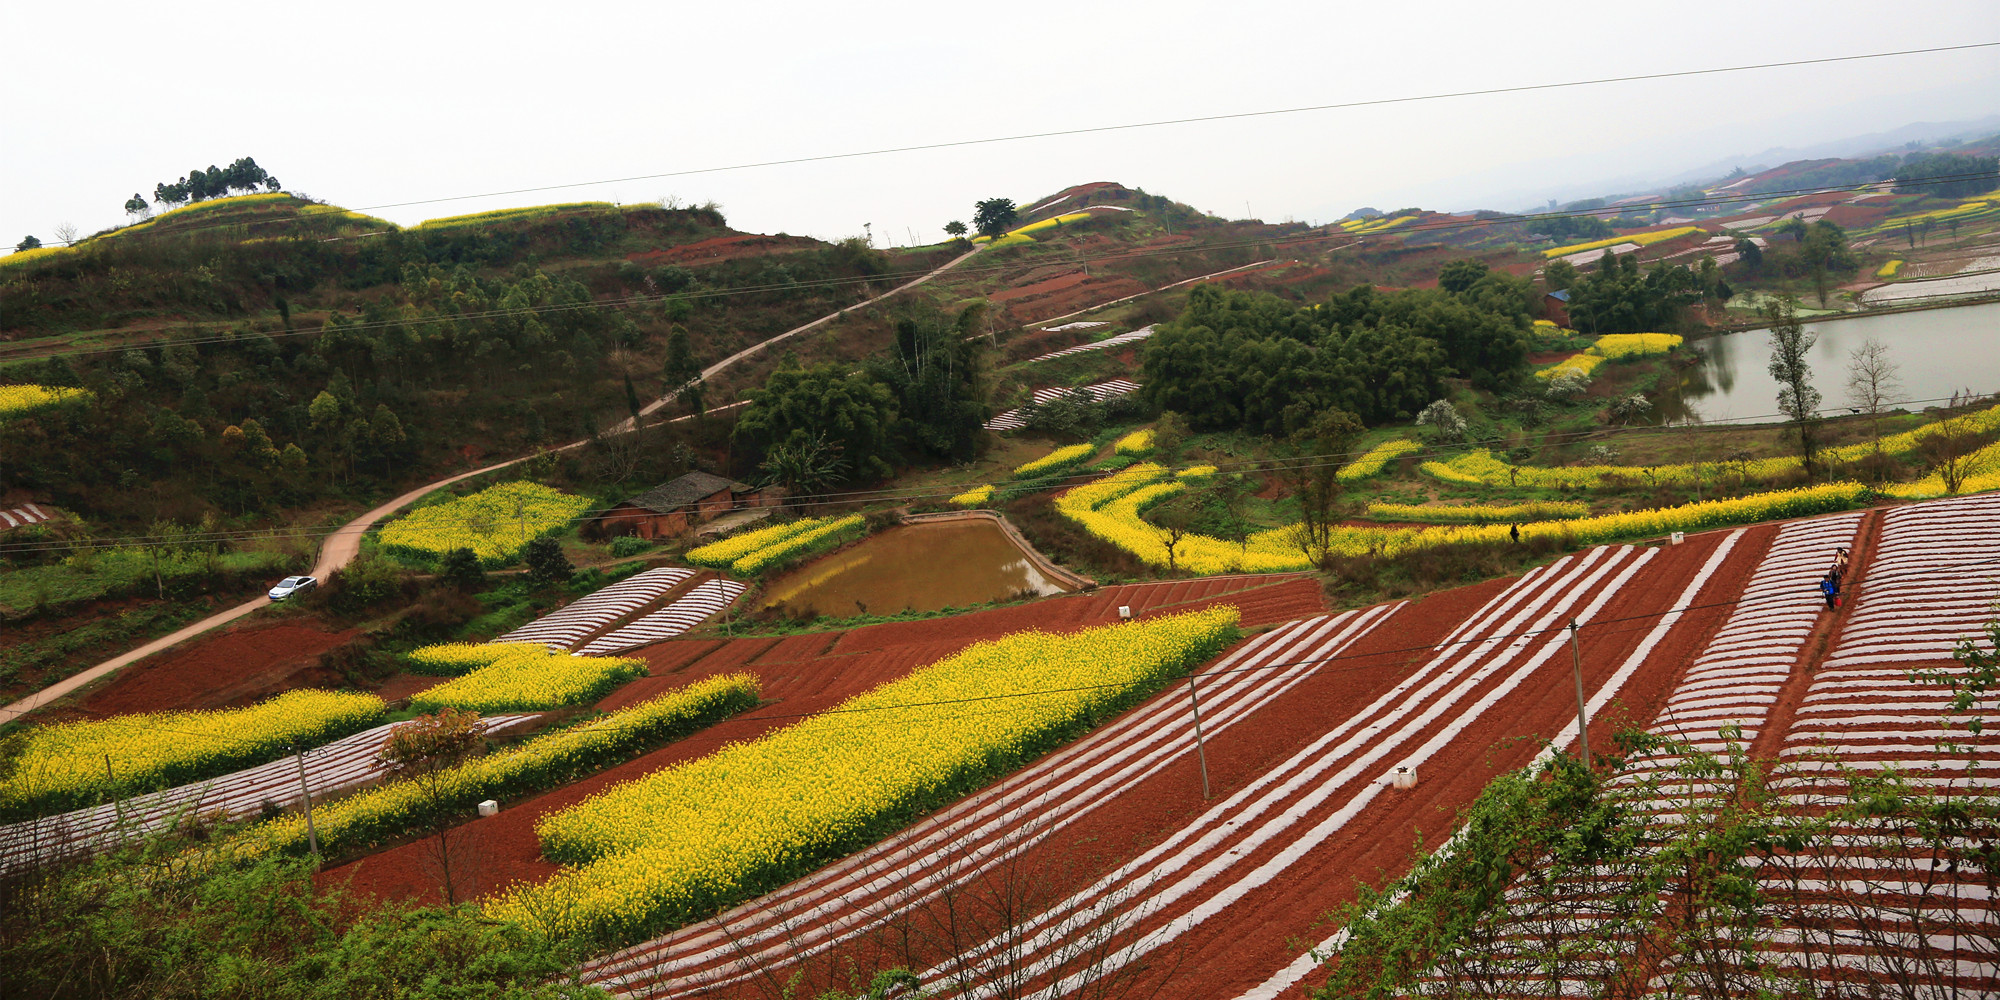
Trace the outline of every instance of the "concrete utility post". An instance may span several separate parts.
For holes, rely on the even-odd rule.
[[[1204,800],[1211,798],[1210,781],[1205,756],[1205,744],[1202,732],[1195,675],[1191,673],[1189,677],[1190,698],[1193,710],[1193,723],[1201,774]]]
[[[1580,646],[1578,635],[1579,624],[1573,619],[1569,625],[1573,657],[1573,667],[1577,704],[1577,716],[1579,731],[1579,742],[1581,758],[1587,769],[1591,767],[1591,757],[1588,740],[1588,728],[1589,721],[1581,671]]]
[[[304,802],[310,849],[315,858],[319,857],[319,849],[314,822],[312,800],[303,757],[304,752],[303,748],[295,748],[295,756]]]

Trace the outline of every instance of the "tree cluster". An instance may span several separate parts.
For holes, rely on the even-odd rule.
[[[1950,154],[1909,158],[1895,173],[1896,192],[1919,193],[1941,198],[1967,198],[2000,188],[2000,157],[1979,157]]]
[[[1196,286],[1182,315],[1162,327],[1149,342],[1141,365],[1145,400],[1150,406],[1181,412],[1199,429],[1238,428],[1273,436],[1296,434],[1326,409],[1345,409],[1370,424],[1409,419],[1441,394],[1441,378],[1458,375],[1486,388],[1502,387],[1525,371],[1531,326],[1529,283],[1470,262],[1456,262],[1446,267],[1437,290],[1378,291],[1367,285],[1302,308],[1270,295]]]
[[[1562,215],[1536,220],[1530,227],[1538,233],[1560,242],[1597,240],[1612,237],[1615,233],[1613,227],[1603,219],[1589,215]]]
[[[256,513],[350,492],[367,493],[399,478],[414,461],[479,437],[510,450],[561,434],[588,435],[604,402],[577,391],[578,381],[598,373],[610,351],[636,338],[630,319],[616,312],[563,307],[591,301],[587,289],[575,282],[529,271],[512,279],[481,279],[467,270],[413,266],[395,296],[372,301],[359,316],[335,314],[316,337],[278,339],[243,329],[218,342],[133,348],[81,369],[58,357],[24,372],[31,381],[91,388],[95,404],[32,415],[9,424],[8,481],[115,516],[192,518],[213,507],[232,514]],[[473,397],[469,386],[490,390]]]
[[[261,167],[250,157],[242,157],[223,169],[212,165],[205,170],[197,168],[176,181],[156,184],[155,199],[158,204],[173,206],[225,196],[233,192],[251,193],[260,189],[275,192],[281,189],[281,183]],[[125,204],[128,212],[143,210],[143,200],[136,194]],[[139,209],[135,210],[133,202],[140,202]]]
[[[1545,270],[1545,278],[1551,288],[1566,287],[1570,293],[1568,311],[1572,324],[1579,331],[1593,335],[1621,333],[1672,331],[1680,326],[1685,308],[1706,299],[1727,299],[1733,292],[1711,259],[1706,258],[1694,268],[1660,262],[1643,271],[1634,253],[1621,256],[1606,251],[1595,270],[1587,273],[1554,261]]]
[[[983,314],[983,306],[973,305],[952,317],[929,305],[911,305],[894,317],[895,340],[885,354],[872,358],[860,371],[834,362],[806,368],[791,362],[774,372],[763,387],[743,393],[749,402],[735,426],[734,439],[740,454],[760,467],[767,480],[781,484],[795,494],[817,492],[842,483],[885,479],[904,458],[961,461],[974,457],[987,408],[985,341],[969,336]]]

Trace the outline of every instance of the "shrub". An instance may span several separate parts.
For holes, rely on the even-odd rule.
[[[621,535],[612,540],[609,548],[612,556],[620,558],[628,557],[642,553],[654,547],[654,542],[636,535]]]
[[[552,538],[543,537],[529,542],[522,551],[530,580],[542,584],[565,583],[574,576],[575,570],[565,554],[559,542]]]

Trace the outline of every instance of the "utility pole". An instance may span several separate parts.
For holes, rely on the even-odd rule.
[[[310,850],[317,860],[320,853],[314,822],[312,800],[303,757],[304,748],[295,746],[295,756],[304,802]]]
[[[106,753],[104,757],[107,775],[107,788],[112,798],[115,813],[122,828],[125,822],[125,818],[110,755]]]
[[[1202,780],[1204,801],[1211,797],[1210,782],[1205,755],[1205,744],[1202,732],[1195,675],[1191,673],[1188,678],[1191,702],[1193,709],[1193,723]]]
[[[1573,618],[1569,625],[1573,657],[1573,668],[1577,701],[1577,715],[1581,753],[1581,758],[1586,769],[1591,768],[1591,757],[1588,740],[1588,714],[1581,671],[1580,648],[1577,623]]]

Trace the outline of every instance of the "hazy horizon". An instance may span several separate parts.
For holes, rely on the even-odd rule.
[[[331,14],[282,9],[233,23],[155,25],[96,60],[69,56],[136,5],[76,5],[16,11],[1,46],[36,99],[8,102],[0,236],[7,246],[69,222],[86,234],[124,222],[123,201],[194,169],[252,155],[291,190],[403,223],[500,207],[576,200],[718,202],[737,229],[839,238],[871,226],[878,243],[932,243],[979,198],[1003,195],[1025,202],[1075,183],[1114,179],[1226,216],[1325,223],[1361,206],[1510,209],[1639,187],[1726,160],[1893,130],[1912,123],[1980,120],[2000,110],[2000,48],[1174,126],[381,208],[389,204],[738,163],[1121,123],[2000,40],[2000,6],[1946,1],[1906,20],[1857,3],[1682,6],[1676,24],[1726,25],[1703,34],[1662,30],[1648,17],[1579,4],[1538,5],[1534,24],[1494,7],[1423,3],[1370,12],[1265,2],[1233,6],[1225,16],[1189,3],[1122,8],[1033,3],[1010,7],[999,40],[982,40],[988,16],[920,5],[664,11],[646,4],[605,5],[579,17],[530,6],[488,6],[475,21],[447,11],[362,3]]]

